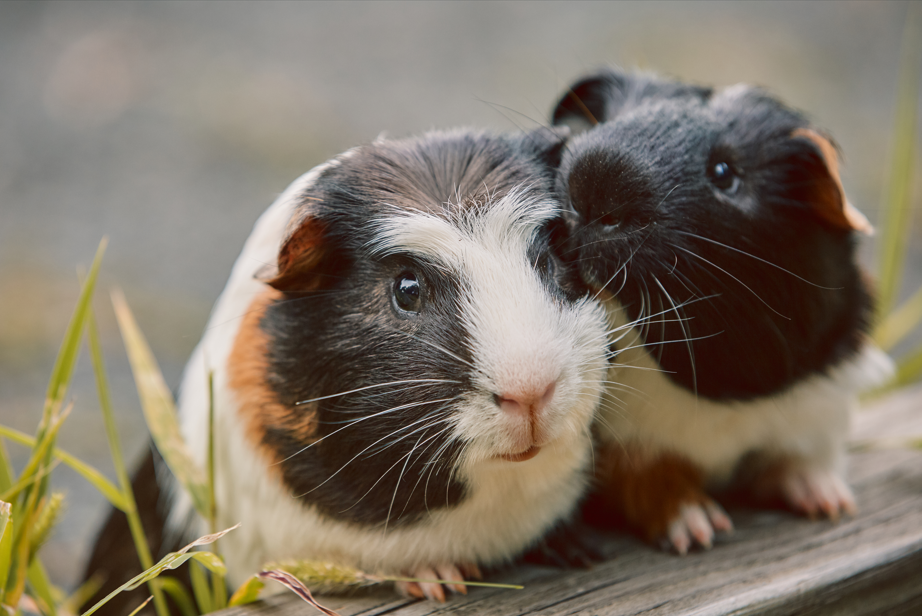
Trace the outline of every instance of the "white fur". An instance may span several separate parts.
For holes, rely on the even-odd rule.
[[[474,358],[487,390],[466,400],[454,426],[454,435],[468,444],[457,472],[467,483],[468,497],[456,506],[437,510],[419,523],[395,528],[374,528],[346,523],[323,516],[293,497],[241,429],[236,398],[228,387],[226,363],[243,314],[265,286],[252,277],[257,270],[274,262],[299,197],[326,166],[321,166],[296,181],[259,219],[210,318],[205,335],[186,368],[179,401],[183,433],[199,463],[205,462],[207,423],[207,372],[213,369],[215,390],[216,492],[220,526],[243,525],[220,541],[232,584],[238,584],[268,561],[295,558],[335,561],[373,571],[401,572],[438,564],[493,563],[510,558],[536,540],[548,528],[571,511],[585,487],[584,475],[590,458],[589,425],[600,396],[605,366],[605,316],[600,306],[583,300],[574,307],[553,301],[528,262],[525,249],[540,224],[557,211],[548,202],[527,203],[513,194],[474,215],[447,221],[418,211],[382,220],[377,227],[382,239],[374,244],[379,252],[410,250],[431,257],[460,278],[466,294],[463,309],[467,326],[472,330]],[[557,378],[557,392],[548,407],[547,440],[538,456],[520,463],[495,459],[509,450],[492,392]],[[169,523],[176,528],[192,516],[189,498],[177,489]],[[200,519],[192,532],[203,530]]]
[[[891,361],[870,342],[857,357],[833,368],[828,375],[814,375],[778,394],[749,401],[717,402],[701,397],[672,382],[642,346],[642,339],[636,330],[621,329],[617,335],[625,334],[618,346],[622,349],[633,347],[618,354],[609,373],[610,386],[600,415],[607,437],[623,443],[639,444],[649,453],[669,451],[681,454],[699,466],[711,481],[718,483],[728,480],[740,458],[750,451],[758,450],[799,459],[812,468],[843,472],[844,445],[848,432],[851,413],[857,404],[857,392],[884,381],[892,369]],[[607,300],[607,305],[614,328],[624,328],[627,323],[625,312],[615,300]]]

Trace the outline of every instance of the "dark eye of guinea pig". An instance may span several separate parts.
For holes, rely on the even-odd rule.
[[[736,193],[741,183],[740,177],[736,174],[728,162],[720,161],[713,164],[710,169],[708,174],[710,180],[715,187],[724,192],[731,195]]]
[[[398,309],[405,312],[418,313],[422,304],[421,295],[421,286],[416,276],[413,272],[404,272],[396,277],[393,289],[393,295],[395,303]]]

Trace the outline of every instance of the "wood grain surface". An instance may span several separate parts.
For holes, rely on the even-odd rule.
[[[586,571],[523,566],[495,573],[488,580],[524,584],[525,590],[470,589],[468,596],[453,596],[446,604],[405,600],[386,590],[353,597],[323,596],[320,602],[344,615],[420,616],[433,614],[480,615],[538,614],[675,615],[780,615],[784,614],[863,615],[922,614],[922,451],[897,446],[909,436],[922,434],[922,388],[913,388],[872,404],[855,418],[853,434],[854,450],[849,457],[849,478],[859,502],[859,515],[839,522],[812,521],[777,511],[730,510],[737,528],[733,535],[718,537],[713,549],[680,557],[655,550],[631,538],[612,534],[598,537],[608,560]],[[227,610],[222,616],[290,616],[317,612],[292,595],[283,594],[245,607]]]

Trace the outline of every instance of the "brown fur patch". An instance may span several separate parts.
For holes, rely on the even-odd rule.
[[[837,193],[822,201],[818,212],[826,221],[835,226],[862,232],[868,234],[872,234],[873,230],[867,218],[851,205],[846,197],[839,173],[838,164],[838,156],[835,148],[829,140],[816,131],[805,128],[794,130],[792,136],[806,139],[814,143],[820,151],[830,175],[834,182]]]
[[[238,413],[245,426],[247,437],[272,460],[278,459],[277,453],[265,445],[264,438],[268,428],[280,429],[308,445],[316,438],[316,412],[312,404],[291,408],[280,403],[268,382],[269,375],[268,352],[269,337],[259,325],[267,310],[283,294],[273,289],[269,289],[252,302],[239,330],[228,360],[229,385],[236,395],[239,403]]]
[[[609,444],[602,449],[596,459],[596,496],[587,503],[586,517],[589,521],[606,526],[625,524],[650,542],[665,536],[670,522],[677,518],[682,506],[688,504],[703,504],[711,502],[704,489],[704,479],[702,471],[680,455],[671,453],[647,454],[638,446]]]

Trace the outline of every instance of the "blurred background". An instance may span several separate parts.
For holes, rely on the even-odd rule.
[[[727,85],[742,81],[762,85],[804,112],[836,138],[844,152],[843,181],[853,203],[875,221],[887,171],[898,74],[899,44],[908,5],[899,2],[773,3],[543,3],[104,2],[0,2],[0,422],[32,434],[40,416],[45,387],[78,292],[77,267],[90,262],[101,236],[110,237],[96,303],[124,447],[131,460],[141,455],[148,437],[108,299],[108,288],[122,286],[173,388],[255,218],[293,178],[333,155],[379,135],[404,136],[437,127],[472,126],[511,131],[543,124],[562,89],[583,73],[604,65],[638,68],[704,84]],[[89,485],[62,466],[53,479],[68,495],[69,511],[45,550],[44,561],[56,583],[75,584],[107,504]],[[77,367],[74,409],[58,444],[113,476],[89,364],[85,355]],[[922,283],[922,216],[914,216],[909,289]],[[15,464],[22,465],[26,451],[10,444]],[[873,267],[874,249],[869,239],[862,256]],[[917,159],[916,182],[922,177],[922,160]]]

